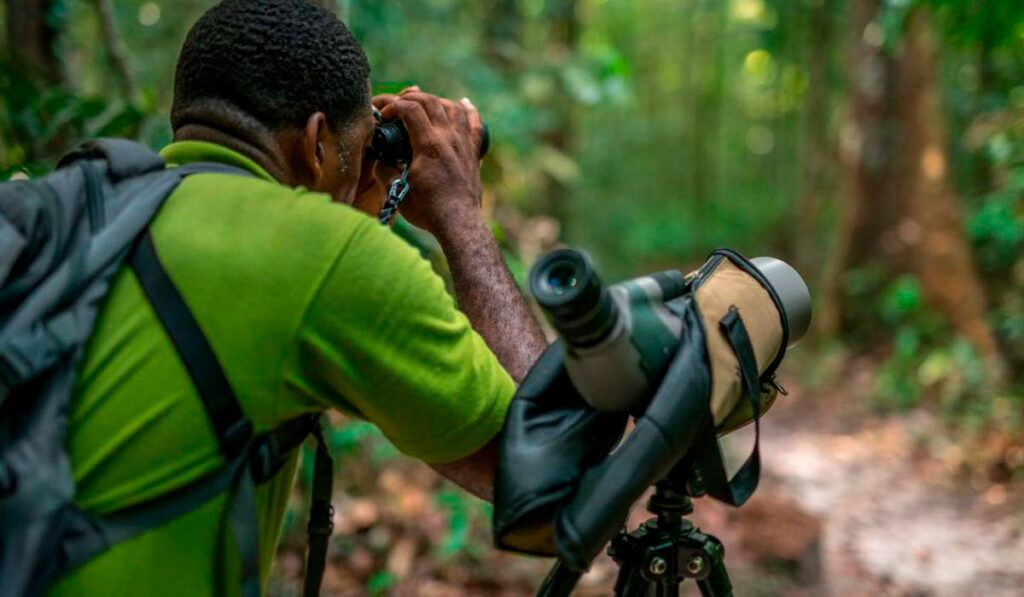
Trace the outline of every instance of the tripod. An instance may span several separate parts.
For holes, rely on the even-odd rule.
[[[677,597],[680,593],[680,585],[687,579],[695,580],[703,597],[731,597],[733,593],[724,562],[724,549],[720,541],[712,536],[701,532],[683,516],[693,513],[692,501],[684,489],[667,479],[656,484],[654,493],[647,502],[647,509],[655,516],[630,533],[622,531],[612,541],[607,553],[620,565],[614,592],[617,597]],[[558,560],[538,592],[538,597],[555,597],[568,596],[583,574],[570,570],[562,561]]]

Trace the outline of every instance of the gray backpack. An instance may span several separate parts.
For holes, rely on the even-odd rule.
[[[41,180],[0,183],[0,597],[42,594],[51,583],[113,545],[165,523],[228,491],[230,504],[225,515],[242,558],[242,592],[246,597],[260,595],[258,532],[253,488],[275,476],[293,450],[311,434],[318,439],[310,513],[305,595],[317,595],[323,572],[332,514],[330,503],[332,464],[321,435],[318,415],[305,415],[261,436],[255,436],[207,339],[161,264],[147,228],[165,200],[185,176],[200,173],[250,174],[238,169],[214,163],[196,163],[166,170],[162,158],[139,144],[122,140],[102,140],[84,144],[61,160],[56,170]],[[79,361],[114,275],[125,263],[129,263],[196,387],[218,439],[225,463],[219,470],[157,498],[103,515],[81,510],[75,503],[75,485],[65,444],[72,391]]]

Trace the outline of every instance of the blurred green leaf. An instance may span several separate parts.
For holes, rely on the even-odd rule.
[[[391,587],[393,587],[397,580],[393,574],[387,571],[376,571],[371,576],[367,582],[366,587],[368,593],[373,596],[389,594]]]

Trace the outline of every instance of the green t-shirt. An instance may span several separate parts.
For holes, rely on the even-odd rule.
[[[515,385],[447,293],[443,283],[417,251],[369,217],[319,194],[281,186],[251,160],[218,145],[196,142],[170,144],[162,153],[170,165],[210,160],[245,167],[257,177],[205,174],[188,177],[168,200],[151,228],[160,258],[203,329],[256,431],[263,432],[303,413],[332,408],[374,422],[403,453],[436,464],[461,459],[485,445],[500,429]],[[129,268],[118,273],[86,352],[74,398],[68,442],[77,488],[77,502],[88,511],[110,512],[168,492],[218,468],[223,461],[203,407],[179,359]],[[238,593],[239,557],[224,516],[226,494],[191,513],[110,549],[53,586],[52,595],[200,595]],[[265,587],[295,471],[295,457],[275,478],[257,489],[262,577]]]

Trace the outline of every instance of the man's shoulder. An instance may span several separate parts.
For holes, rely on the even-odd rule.
[[[309,191],[301,187],[291,187],[259,177],[217,172],[196,174],[185,178],[170,199],[177,201],[196,201],[229,205],[242,212],[255,210],[280,212],[284,218],[314,214],[331,219],[349,218],[361,215],[349,206],[333,202],[326,194]]]
[[[159,224],[164,225],[164,220],[173,220],[178,224],[174,228],[191,236],[198,233],[195,226],[217,229],[243,245],[248,238],[257,243],[274,242],[282,250],[295,244],[325,243],[332,244],[343,242],[360,228],[373,223],[369,217],[347,205],[332,202],[327,195],[308,191],[302,188],[293,188],[259,178],[217,173],[195,175],[186,179],[172,195],[159,219]]]
[[[168,270],[187,298],[218,312],[245,304],[254,312],[281,320],[282,325],[302,311],[321,283],[351,246],[361,244],[368,228],[379,227],[372,219],[348,206],[331,202],[327,196],[285,186],[257,178],[219,174],[199,174],[187,178],[168,200],[152,226],[157,249]]]

